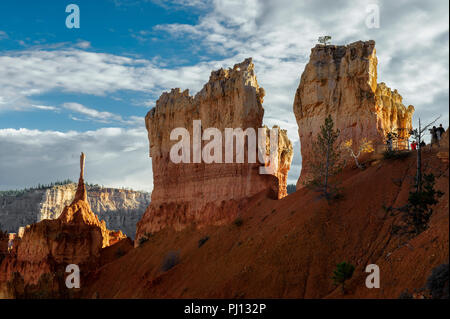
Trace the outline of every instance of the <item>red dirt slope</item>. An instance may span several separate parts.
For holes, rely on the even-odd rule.
[[[432,269],[449,260],[448,165],[443,163],[432,153],[425,151],[423,164],[428,172],[432,171],[437,177],[436,187],[445,193],[436,207],[428,230],[411,240],[391,234],[391,226],[398,217],[393,217],[382,208],[383,204],[397,207],[405,204],[413,179],[416,159],[414,154],[404,160],[385,160],[364,170],[350,169],[338,176],[343,190],[343,198],[329,205],[326,200],[317,198],[317,193],[304,189],[277,201],[268,199],[262,194],[253,198],[249,209],[242,213],[242,226],[234,224],[217,227],[207,227],[197,231],[194,227],[178,232],[166,230],[157,233],[139,247],[131,250],[123,257],[104,266],[93,273],[82,284],[82,297],[120,298],[397,298],[404,290],[423,287]],[[334,286],[331,277],[336,264],[344,260],[357,266],[353,278],[348,282],[346,295]],[[374,262],[381,270],[381,289],[369,289],[365,287],[365,266]],[[180,262],[170,270],[164,272],[161,268],[165,257],[171,251],[180,251]],[[199,249],[198,242],[204,236],[210,237]]]

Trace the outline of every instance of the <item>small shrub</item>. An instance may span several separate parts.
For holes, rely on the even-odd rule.
[[[402,219],[405,224],[403,228],[405,233],[413,233],[417,235],[427,229],[429,221],[433,213],[433,206],[438,203],[438,200],[444,193],[434,188],[435,182],[435,178],[433,174],[424,174],[424,183],[423,188],[419,191],[412,191],[409,193],[408,202],[406,206],[399,209],[402,214]]]
[[[413,298],[412,294],[409,293],[408,289],[404,290],[399,296],[398,299],[411,299]]]
[[[409,151],[399,151],[391,150],[387,150],[383,152],[383,158],[388,160],[391,159],[393,160],[402,159],[409,157],[411,154],[411,152]]]
[[[122,250],[124,249],[118,248],[116,251],[116,257],[119,258],[125,255],[125,251]]]
[[[180,260],[179,251],[171,251],[167,253],[167,254],[164,258],[161,268],[162,271],[165,272],[171,269],[178,264]]]
[[[240,217],[237,218],[233,221],[235,222],[233,222],[235,226],[239,227],[243,225],[243,219]]]
[[[344,294],[345,292],[345,281],[346,281],[352,277],[355,267],[355,266],[346,262],[342,262],[338,264],[337,264],[336,268],[333,273],[333,277],[332,278],[336,286],[341,285],[342,291]]]
[[[449,299],[449,264],[441,264],[433,269],[431,275],[427,278],[426,288],[430,290],[431,296],[434,299]]]
[[[296,185],[294,184],[288,184],[286,190],[287,190],[287,194],[291,194],[295,192],[296,190]]]
[[[202,238],[198,241],[198,248],[202,247],[209,239],[209,236],[206,236]]]
[[[143,245],[143,244],[149,240],[148,237],[144,236],[140,238],[138,242],[139,246]]]

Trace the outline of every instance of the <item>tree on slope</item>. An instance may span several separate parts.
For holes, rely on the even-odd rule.
[[[311,164],[312,174],[312,179],[309,184],[314,187],[324,195],[328,200],[338,194],[336,185],[330,182],[330,177],[338,173],[343,168],[343,163],[341,160],[341,154],[338,146],[336,142],[339,136],[340,132],[339,130],[334,130],[334,124],[330,114],[328,115],[320,129],[320,133],[318,134],[317,139],[313,144],[314,158]]]
[[[355,268],[356,267],[351,264],[346,262],[342,262],[338,264],[337,264],[336,268],[333,272],[333,276],[332,278],[336,286],[340,285],[342,289],[342,293],[345,293],[345,282],[352,277]]]
[[[418,145],[416,150],[417,152],[417,162],[416,181],[415,179],[416,185],[416,192],[421,192],[422,188],[422,148],[421,143],[423,139],[424,135],[428,128],[436,122],[440,117],[440,116],[422,128],[421,124],[421,120],[419,117],[419,127],[410,131],[410,136],[416,141]]]
[[[351,138],[343,143],[343,148],[348,151],[351,157],[354,158],[356,166],[361,169],[365,168],[364,167],[363,165],[359,163],[358,158],[359,158],[361,154],[374,152],[372,141],[371,141],[364,138],[360,141],[360,145],[356,153],[353,150],[352,146],[353,142]]]

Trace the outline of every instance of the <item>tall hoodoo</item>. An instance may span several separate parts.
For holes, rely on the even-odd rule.
[[[81,153],[80,160],[80,174],[78,186],[76,193],[71,205],[65,207],[58,219],[66,223],[77,223],[97,226],[102,231],[102,247],[108,246],[126,237],[120,231],[118,232],[111,231],[106,228],[106,224],[104,220],[100,221],[97,215],[93,212],[87,199],[87,195],[86,186],[84,180],[84,173],[85,157],[84,153]]]
[[[66,206],[58,219],[46,220],[27,226],[21,239],[15,240],[12,251],[0,265],[0,287],[9,281],[14,279],[15,274],[19,274],[25,285],[34,285],[43,279],[42,275],[60,273],[65,266],[72,263],[79,265],[81,270],[87,270],[96,266],[102,248],[113,244],[126,237],[119,231],[111,231],[107,229],[104,221],[100,221],[90,207],[87,197],[86,187],[84,181],[84,163],[85,157],[82,152],[80,159],[80,176],[78,186],[74,200],[70,205]]]
[[[377,60],[375,46],[375,41],[359,41],[346,46],[326,45],[316,45],[311,51],[310,59],[302,75],[295,97],[293,108],[299,128],[299,135],[301,143],[302,163],[302,171],[296,188],[300,188],[310,179],[310,167],[311,159],[315,156],[312,152],[312,143],[316,138],[326,116],[330,113],[336,126],[341,132],[339,143],[352,138],[355,149],[359,146],[359,142],[365,137],[376,145],[384,144],[386,133],[396,130],[400,138],[405,138],[411,127],[411,121],[414,110],[412,105],[405,107],[402,103],[402,98],[396,90],[392,91],[383,83],[377,84]],[[400,149],[408,145],[399,145]]]
[[[170,158],[170,149],[177,141],[170,140],[170,132],[176,128],[185,128],[190,132],[192,150],[192,142],[195,137],[193,120],[201,120],[200,137],[205,128],[217,128],[222,134],[222,160],[225,153],[224,132],[225,128],[252,128],[256,131],[261,127],[264,111],[262,104],[265,92],[258,84],[254,71],[254,67],[251,57],[229,69],[222,69],[212,72],[209,80],[195,97],[190,96],[188,90],[173,89],[168,93],[163,93],[156,103],[155,107],[148,112],[145,120],[150,146],[150,155],[152,159],[153,179],[154,185],[151,203],[138,225],[136,239],[148,232],[157,231],[167,226],[180,229],[189,224],[205,225],[223,223],[236,217],[248,198],[260,192],[273,189],[277,198],[286,192],[278,188],[276,179],[272,176],[259,174],[260,163],[247,163],[247,146],[244,163],[205,163],[201,161],[196,162],[192,151],[190,155],[191,163],[173,163]],[[279,149],[287,163],[278,166],[285,170],[292,157],[285,154],[292,154],[292,144],[286,142],[286,131],[279,130],[279,140],[285,141],[283,145],[286,149]],[[201,141],[203,147],[208,141]]]

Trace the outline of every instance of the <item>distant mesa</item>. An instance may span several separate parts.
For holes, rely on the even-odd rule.
[[[68,180],[45,186],[41,186],[18,191],[4,192],[0,195],[0,219],[3,230],[16,234],[19,228],[28,225],[33,224],[46,219],[55,219],[59,218],[64,208],[72,203],[78,188],[78,183],[74,183]],[[110,188],[86,183],[86,189],[89,195],[87,199],[91,208],[99,218],[105,220],[107,228],[114,229],[119,229],[129,237],[134,238],[136,229],[136,223],[139,221],[150,202],[150,193],[125,189]]]

